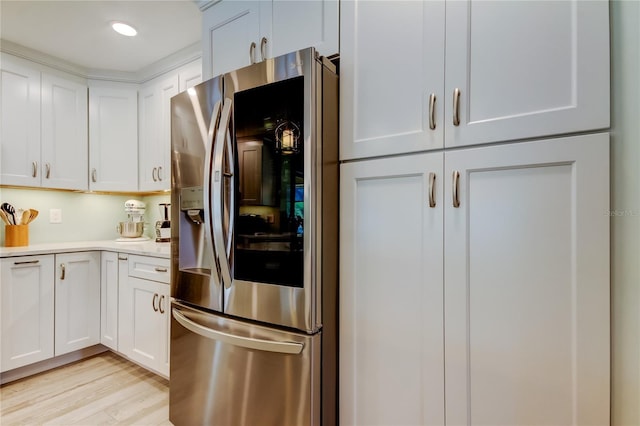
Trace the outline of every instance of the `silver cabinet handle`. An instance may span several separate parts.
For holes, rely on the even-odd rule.
[[[266,51],[267,39],[266,37],[262,37],[260,44],[260,48],[262,61],[264,61],[266,58]]]
[[[51,168],[50,163],[47,162],[45,165],[46,172],[45,175],[46,179],[49,179],[50,177]]]
[[[65,264],[60,264],[61,272],[60,280],[64,280],[66,275],[66,269]]]
[[[435,117],[435,110],[436,96],[433,92],[429,97],[429,127],[431,130],[435,130],[436,126]]]
[[[453,125],[455,126],[459,126],[460,122],[459,110],[460,108],[459,102],[460,96],[460,89],[456,88],[454,89],[453,100]]]
[[[199,335],[209,339],[218,341],[236,346],[263,351],[290,354],[300,354],[304,346],[304,343],[292,342],[272,341],[234,335],[222,331],[209,328],[199,324],[189,319],[176,309],[174,308],[172,313],[177,322],[187,329]]]
[[[460,174],[458,171],[454,171],[453,174],[453,192],[452,190],[453,198],[453,207],[457,209],[460,205],[459,196],[459,180]]]
[[[155,270],[157,272],[166,272],[168,271],[167,268],[156,267]]]
[[[158,181],[157,176],[157,169],[155,166],[152,171],[152,178],[154,182],[157,182]]]
[[[34,264],[40,263],[39,262],[39,260],[33,260],[31,261],[24,261],[14,262],[14,265]]]
[[[91,179],[93,183],[97,182],[97,172],[95,168],[93,168],[91,174]]]
[[[154,312],[158,312],[158,308],[156,307],[156,303],[158,299],[158,294],[156,293],[155,292],[152,301],[152,307],[154,311]]]
[[[429,174],[429,206],[430,208],[434,208],[436,207],[435,194],[435,186],[436,174],[432,172],[430,173]]]
[[[164,308],[164,304],[165,296],[163,295],[161,295],[160,298],[158,305],[159,311],[162,314],[166,313],[165,312]]]
[[[163,181],[162,172],[163,169],[161,165],[160,167],[159,165],[157,173],[158,179],[158,181]]]
[[[37,170],[38,164],[35,160],[33,163],[32,161],[32,177],[37,177]]]
[[[255,56],[256,43],[254,42],[252,42],[250,46],[249,54],[250,56],[250,62],[251,64],[255,64],[256,63]]]

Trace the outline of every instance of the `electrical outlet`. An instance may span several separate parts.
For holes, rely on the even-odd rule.
[[[57,224],[62,223],[62,210],[60,209],[50,209],[49,214],[50,214],[50,218],[49,219],[51,224]]]

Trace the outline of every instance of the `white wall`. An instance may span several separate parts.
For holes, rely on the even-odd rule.
[[[157,203],[164,202],[170,202],[170,194],[153,196],[119,195],[112,195],[31,189],[12,189],[2,188],[0,192],[0,201],[8,202],[17,208],[34,208],[39,211],[39,216],[29,225],[29,243],[34,244],[52,242],[60,242],[102,240],[116,239],[118,235],[115,229],[117,222],[127,220],[124,210],[124,201],[133,198],[139,199],[147,203],[147,211],[145,215],[146,229],[145,234],[151,238],[155,238],[155,221],[161,219]],[[52,207],[62,209],[62,224],[49,224],[49,211]],[[0,229],[0,243],[4,246],[5,231],[3,225]]]
[[[612,426],[640,425],[640,166],[640,55],[640,3],[636,0],[618,0],[610,2],[612,71],[611,203],[611,270],[612,310]]]

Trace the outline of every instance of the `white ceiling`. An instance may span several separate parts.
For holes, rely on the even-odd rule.
[[[200,41],[201,35],[201,12],[193,0],[119,0],[103,1],[85,0],[65,1],[49,0],[41,1],[19,0],[0,0],[0,38],[64,60],[88,69],[112,70],[134,72]],[[122,36],[111,29],[110,22],[116,20],[126,22],[138,29],[138,35],[134,37]]]

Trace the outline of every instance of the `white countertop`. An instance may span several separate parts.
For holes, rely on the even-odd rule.
[[[171,251],[170,247],[170,243],[157,243],[153,240],[130,242],[118,242],[114,240],[102,240],[100,241],[87,241],[33,244],[22,247],[0,247],[0,258],[9,257],[60,253],[84,251],[109,251],[157,257],[166,258],[170,258]]]

